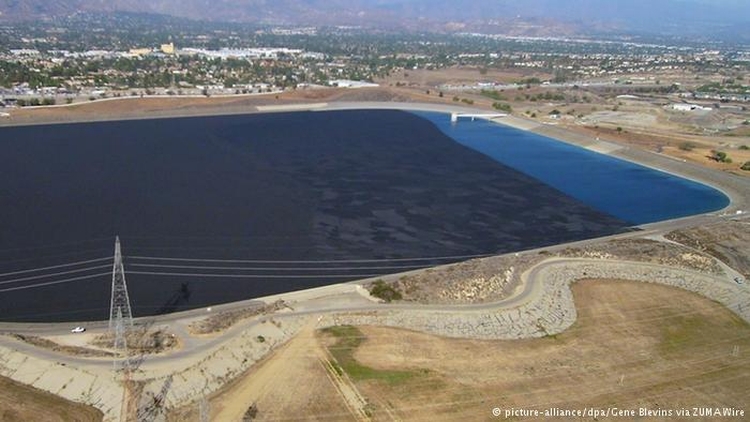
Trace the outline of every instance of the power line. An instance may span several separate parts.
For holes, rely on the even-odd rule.
[[[86,255],[90,256],[94,255],[95,256],[103,254],[103,247],[98,249],[76,250],[77,251],[51,255],[39,255],[35,253],[33,257],[22,258],[9,260],[6,260],[7,258],[0,257],[0,265],[4,266],[16,264],[22,262],[37,262],[41,260],[64,259],[81,259],[79,258]]]
[[[111,256],[109,257],[101,258],[89,260],[70,263],[38,268],[32,269],[23,270],[0,274],[0,277],[15,275],[46,270],[50,269],[54,269],[68,267],[80,265],[102,261],[107,260],[111,260],[112,258]]]
[[[303,271],[307,270],[312,271],[339,270],[343,271],[348,270],[366,270],[389,269],[404,269],[425,268],[425,265],[407,265],[385,266],[371,266],[349,267],[231,267],[209,266],[176,265],[154,264],[128,264],[128,267],[172,268],[191,269],[220,270],[251,271]]]
[[[90,239],[63,243],[53,244],[46,243],[42,245],[30,246],[26,247],[14,248],[6,248],[0,249],[0,253],[12,252],[29,251],[35,251],[45,249],[57,249],[65,247],[87,243],[100,242],[105,240],[109,240],[111,238],[93,238],[95,239]]]
[[[182,273],[150,272],[128,271],[128,274],[166,276],[193,277],[222,278],[241,278],[274,279],[289,279],[296,278],[300,279],[305,278],[348,278],[352,277],[357,278],[364,278],[382,276],[385,275],[381,273],[375,274],[331,274],[309,275],[299,275],[295,274],[289,275],[271,275],[245,274],[241,275],[225,274]]]
[[[61,284],[82,280],[111,275],[111,273],[100,273],[100,274],[78,277],[63,280],[41,283],[26,286],[22,286],[4,289],[0,290],[0,293],[21,290],[36,288],[52,285]]]
[[[105,268],[109,267],[109,264],[79,269],[55,273],[45,274],[4,281],[0,282],[0,285],[10,284],[19,282],[51,277],[61,275],[77,273],[89,271],[97,269]]]
[[[492,254],[482,254],[480,255],[463,255],[435,257],[401,258],[363,259],[339,260],[246,260],[234,259],[230,260],[218,259],[190,258],[157,257],[137,256],[128,256],[128,258],[134,259],[172,261],[205,262],[247,263],[276,264],[283,264],[288,263],[292,264],[343,263],[365,263],[388,262],[428,261],[437,261],[478,258],[493,256]]]

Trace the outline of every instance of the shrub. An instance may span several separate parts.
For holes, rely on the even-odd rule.
[[[750,161],[746,162],[740,168],[745,171],[750,171]]]
[[[508,104],[501,103],[497,102],[496,102],[494,103],[493,104],[493,108],[497,110],[504,111],[508,113],[512,113],[512,107]]]
[[[506,101],[506,98],[496,90],[490,90],[482,89],[480,93],[483,96],[499,101]]]
[[[726,152],[713,150],[711,158],[716,161],[718,162],[725,163],[731,163],[732,161],[730,157],[728,156]]]
[[[391,285],[386,283],[382,280],[378,280],[373,283],[370,289],[370,293],[371,295],[384,300],[387,302],[390,302],[394,300],[402,300],[402,294],[396,289]]]
[[[697,145],[692,142],[688,141],[686,141],[679,144],[679,149],[685,151],[692,151],[696,146]]]

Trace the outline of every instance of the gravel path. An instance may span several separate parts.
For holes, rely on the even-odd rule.
[[[576,320],[576,310],[570,286],[573,282],[584,279],[627,280],[659,284],[682,288],[723,304],[750,323],[750,289],[745,285],[739,285],[726,277],[706,274],[685,269],[638,262],[554,258],[537,265],[524,275],[526,288],[521,294],[488,307],[476,308],[464,311],[452,309],[384,309],[379,312],[364,312],[328,315],[321,320],[322,326],[345,325],[377,325],[404,328],[450,337],[485,339],[515,339],[536,338],[560,333],[570,327]]]

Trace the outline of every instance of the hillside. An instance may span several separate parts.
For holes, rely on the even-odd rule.
[[[655,2],[648,0],[632,0],[625,2],[614,0],[530,0],[523,2],[507,0],[479,0],[467,1],[445,0],[231,0],[105,0],[0,0],[0,20],[13,21],[64,16],[77,12],[108,12],[121,11],[162,14],[204,20],[260,23],[282,25],[350,25],[388,29],[397,28],[426,30],[478,31],[512,33],[531,35],[569,34],[573,32],[593,32],[632,31],[679,35],[702,34],[712,36],[730,35],[734,38],[749,39],[750,33],[747,29],[750,22],[750,4],[733,0],[718,0],[708,3],[703,0],[666,0]]]

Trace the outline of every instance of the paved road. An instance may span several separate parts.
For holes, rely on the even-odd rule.
[[[338,306],[327,306],[323,304],[307,309],[274,314],[273,319],[280,320],[309,316],[353,312],[373,312],[395,310],[445,312],[453,314],[498,311],[515,308],[528,302],[543,291],[544,280],[539,276],[547,267],[569,263],[596,263],[602,260],[580,258],[551,258],[536,265],[521,276],[522,290],[513,296],[496,302],[464,305],[424,305],[404,303]],[[263,323],[261,318],[238,323],[214,338],[189,337],[186,332],[182,332],[183,347],[179,350],[163,355],[147,356],[141,366],[144,370],[151,366],[156,366],[166,363],[173,363],[183,360],[189,361],[194,356],[200,356],[205,352],[218,347],[241,332]],[[52,351],[38,348],[18,341],[2,338],[0,343],[37,357],[82,367],[111,367],[111,360],[98,358],[84,358],[62,355]],[[718,283],[733,283],[733,273],[723,276],[713,276],[703,273],[679,268],[680,272],[694,274],[714,279]],[[669,270],[670,267],[649,263],[607,260],[606,263],[629,263],[641,267],[648,267]],[[177,316],[154,317],[154,323],[158,325],[171,325],[181,320]],[[332,286],[331,292],[350,290],[349,285]],[[102,331],[107,330],[103,322],[92,331]],[[32,327],[28,327],[29,332],[38,332]],[[240,306],[232,303],[229,308]],[[304,305],[304,301],[292,306]],[[185,327],[176,323],[175,327]]]

